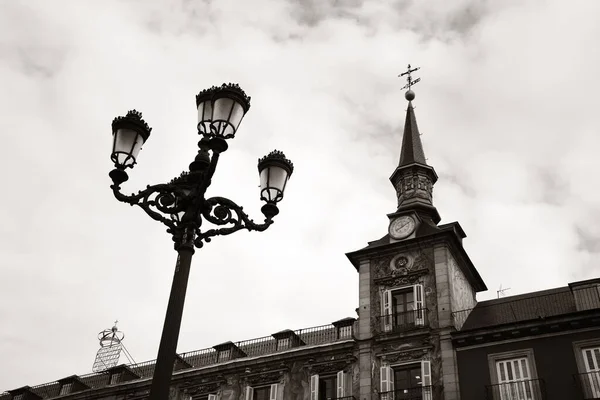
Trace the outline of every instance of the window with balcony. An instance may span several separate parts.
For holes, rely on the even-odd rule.
[[[579,372],[576,377],[577,380],[584,399],[600,399],[600,340],[595,339],[575,342],[574,345],[575,354]]]
[[[394,366],[383,365],[380,370],[380,400],[432,400],[431,365],[429,360],[422,361]]]
[[[416,327],[420,327],[425,325],[426,313],[424,299],[423,286],[419,284],[406,287],[387,290],[382,293],[382,317],[381,319],[384,332],[399,331]]]
[[[277,400],[278,392],[278,384],[267,385],[254,387],[248,386],[246,388],[246,393],[245,400]]]
[[[514,352],[493,354],[488,356],[492,385],[487,386],[486,389],[489,398],[493,400],[542,400],[542,396],[544,392],[544,386],[543,381],[537,378],[532,349],[527,349]]]
[[[350,396],[348,382],[347,373],[343,371],[336,372],[338,373],[319,375],[311,375],[310,380],[310,400],[328,400],[341,399]]]

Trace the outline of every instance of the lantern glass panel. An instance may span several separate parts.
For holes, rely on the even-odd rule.
[[[118,129],[115,135],[113,153],[113,161],[117,164],[126,167],[133,166],[143,144],[143,138],[137,131],[130,129]]]
[[[283,193],[288,175],[286,170],[277,166],[269,166],[261,171],[260,175],[261,193],[261,197],[265,200],[271,202],[279,202],[283,197]]]
[[[215,133],[221,136],[231,136],[235,134],[235,128],[230,125],[229,120],[232,114],[235,102],[229,98],[223,97],[215,100],[214,104],[213,121],[213,129],[215,129]]]
[[[245,113],[244,109],[240,103],[236,102],[235,102],[233,110],[230,118],[229,121],[235,131],[237,131],[238,128],[245,114]]]
[[[208,100],[201,103],[198,107],[198,128],[201,133],[210,133],[210,123],[212,119],[212,104],[210,100]]]

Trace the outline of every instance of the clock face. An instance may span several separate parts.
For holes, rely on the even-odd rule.
[[[403,216],[396,219],[390,224],[389,231],[390,236],[395,239],[401,239],[405,238],[411,234],[414,230],[416,225],[414,218],[410,216]]]

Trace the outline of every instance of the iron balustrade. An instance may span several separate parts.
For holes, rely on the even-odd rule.
[[[486,400],[545,400],[546,398],[545,385],[543,379],[530,379],[491,385],[486,385]]]
[[[600,399],[600,371],[596,371],[594,372],[582,373],[574,375],[576,381],[581,392],[583,399]]]
[[[421,328],[429,325],[428,316],[428,311],[425,307],[420,309],[417,309],[398,313],[388,314],[377,317],[377,325],[376,329],[379,329],[379,332],[401,332]]]
[[[357,399],[353,396],[335,397],[318,396],[318,400],[355,400]]]
[[[418,386],[416,387],[406,388],[400,389],[396,389],[393,391],[384,392],[380,392],[379,395],[380,400],[433,400],[433,386]]]

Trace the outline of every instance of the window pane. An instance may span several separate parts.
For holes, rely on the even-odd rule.
[[[595,364],[594,362],[594,370],[600,370],[600,348],[596,348],[594,349],[593,350]]]
[[[265,387],[260,387],[254,388],[253,394],[254,392],[253,400],[270,400],[270,386],[263,386]]]
[[[528,379],[529,377],[529,373],[528,369],[527,360],[524,358],[520,360],[521,362],[521,367],[522,375],[524,379]]]
[[[514,376],[515,380],[521,380],[522,377],[519,365],[519,361],[521,360],[515,360],[511,362],[511,363],[514,369]]]
[[[421,386],[422,382],[421,369],[420,365],[409,365],[411,366],[398,367],[394,368],[394,384],[397,392],[401,394],[405,392],[406,389],[413,388]]]
[[[503,362],[499,362],[497,363],[500,376],[500,380],[499,378],[500,383],[504,382],[508,379],[506,379],[505,367],[505,363]]]
[[[319,400],[335,399],[336,395],[337,387],[336,376],[328,376],[320,378],[319,383]]]
[[[512,368],[512,364],[510,361],[506,363],[507,379],[509,381],[513,381],[514,377],[513,371]]]

